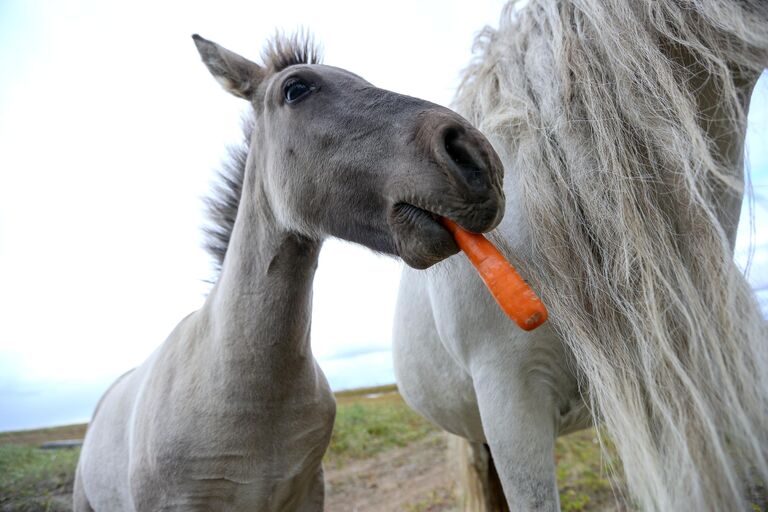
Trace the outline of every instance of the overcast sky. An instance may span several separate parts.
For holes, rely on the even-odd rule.
[[[143,361],[183,316],[201,306],[212,267],[201,247],[202,201],[227,144],[240,139],[239,118],[246,104],[222,91],[203,66],[189,36],[196,32],[252,59],[258,59],[262,44],[277,29],[309,28],[325,48],[325,63],[349,69],[378,86],[448,106],[460,71],[469,60],[473,35],[487,23],[495,26],[503,1],[390,1],[386,3],[295,1],[289,2],[137,2],[0,0],[0,267],[3,271],[0,322],[0,430],[85,419],[105,386],[118,375]],[[336,389],[391,380],[390,333],[400,263],[334,240],[324,246],[315,283],[313,349]],[[765,199],[768,181],[768,88],[763,84],[752,106],[751,156],[757,195]],[[757,203],[755,272],[765,274],[767,210]],[[740,237],[741,253],[749,237]]]

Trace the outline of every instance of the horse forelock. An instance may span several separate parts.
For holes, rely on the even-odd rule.
[[[304,30],[300,30],[289,36],[279,33],[269,40],[262,55],[262,60],[269,70],[274,73],[279,72],[293,65],[306,64],[318,64],[322,62],[322,51],[319,45],[315,41],[313,36]]]
[[[756,76],[768,63],[768,10],[762,2],[623,0],[531,0],[521,7],[507,5],[498,30],[486,28],[476,39],[477,56],[465,73],[455,106],[508,154],[506,180],[514,179],[533,253],[526,270],[550,310],[550,319],[576,357],[594,408],[620,451],[632,495],[648,510],[726,510],[744,501],[746,481],[768,482],[768,401],[766,325],[742,272],[733,264],[728,229],[721,224],[721,197],[741,194],[741,166],[715,156],[716,142],[705,131],[692,89],[701,72],[719,92],[719,118],[735,135],[745,128],[744,103],[734,85],[735,73]],[[670,49],[686,53],[695,65],[688,68],[670,58]]]
[[[216,281],[220,273],[232,234],[239,207],[245,177],[246,167],[255,120],[255,110],[249,109],[242,119],[243,137],[239,143],[228,147],[228,154],[216,174],[209,194],[205,199],[206,223],[203,227],[204,238],[203,242],[204,248],[212,258],[214,270],[212,282]],[[322,60],[320,47],[316,44],[313,37],[305,31],[301,30],[290,36],[278,33],[266,43],[262,56],[262,61],[268,74],[277,73],[293,65],[308,64],[318,64]]]

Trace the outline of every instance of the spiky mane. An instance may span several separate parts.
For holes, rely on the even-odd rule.
[[[228,155],[217,172],[209,194],[204,200],[206,208],[206,223],[203,228],[204,236],[204,248],[213,259],[214,273],[212,281],[217,279],[222,267],[237,216],[245,175],[247,158],[250,150],[250,144],[255,122],[255,112],[250,107],[242,119],[243,137],[240,143],[227,148]],[[269,74],[279,72],[291,66],[301,64],[319,64],[321,60],[321,53],[312,36],[302,31],[287,37],[279,33],[266,43],[262,56],[262,61]]]
[[[278,33],[268,42],[262,54],[262,60],[269,70],[274,73],[279,72],[291,66],[301,64],[319,64],[322,60],[321,50],[314,40],[314,37],[302,30],[292,35],[288,36]]]
[[[245,174],[246,164],[254,122],[253,114],[249,112],[242,120],[243,137],[240,143],[227,148],[228,156],[223,162],[220,169],[216,173],[209,195],[204,199],[206,208],[206,223],[203,227],[204,237],[204,248],[213,259],[214,273],[213,282],[217,279],[222,267],[234,226],[239,206]]]

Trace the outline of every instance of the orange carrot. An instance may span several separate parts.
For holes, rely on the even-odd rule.
[[[507,315],[522,329],[528,331],[535,329],[546,321],[548,316],[547,310],[539,298],[501,253],[483,235],[468,232],[449,219],[441,218],[441,222],[453,236],[458,246],[466,255],[477,271],[496,301]]]

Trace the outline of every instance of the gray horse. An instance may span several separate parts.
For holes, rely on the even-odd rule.
[[[324,486],[321,461],[330,439],[336,404],[325,378],[312,355],[309,341],[312,283],[323,239],[332,236],[356,242],[378,252],[399,256],[410,266],[424,269],[458,251],[451,237],[436,221],[436,215],[448,216],[470,231],[483,232],[497,226],[503,213],[501,162],[485,138],[456,113],[425,101],[379,89],[346,70],[318,64],[317,53],[304,38],[277,38],[266,48],[263,67],[200,37],[193,36],[206,67],[227,91],[250,102],[253,120],[248,126],[249,147],[236,157],[212,207],[215,222],[209,248],[219,257],[220,274],[202,309],[187,316],[144,364],[117,380],[98,403],[85,440],[75,480],[74,503],[75,511],[323,510]]]

